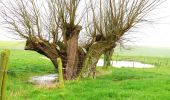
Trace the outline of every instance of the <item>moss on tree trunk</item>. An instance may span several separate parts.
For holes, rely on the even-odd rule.
[[[107,51],[104,53],[104,63],[103,68],[107,69],[107,68],[111,66],[112,57],[114,50],[112,49]]]
[[[84,77],[91,76],[91,74],[94,78],[95,74],[96,65],[101,55],[106,51],[114,47],[114,43],[110,42],[111,43],[107,42],[99,42],[97,43],[96,43],[92,45],[87,53],[83,63],[83,67],[82,72],[81,72],[79,77]]]

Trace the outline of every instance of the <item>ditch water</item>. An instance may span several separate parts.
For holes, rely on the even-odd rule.
[[[149,64],[147,64],[135,61],[111,61],[112,66],[118,68],[153,68],[156,66]],[[102,59],[100,59],[97,64],[97,66],[103,66],[104,62],[104,60]]]

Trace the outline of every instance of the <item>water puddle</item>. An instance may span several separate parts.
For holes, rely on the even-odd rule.
[[[112,66],[118,68],[153,68],[156,66],[149,64],[147,64],[135,61],[111,61]],[[103,66],[104,62],[104,60],[102,59],[100,59],[97,64],[97,66]]]

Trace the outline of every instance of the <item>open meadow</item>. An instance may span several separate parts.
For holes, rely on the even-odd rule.
[[[56,73],[52,64],[49,59],[43,59],[43,56],[35,52],[29,51],[23,51],[24,43],[20,42],[0,42],[0,48],[3,49],[8,48],[6,49],[11,49],[11,54],[9,66],[7,85],[7,100],[169,100],[170,98],[170,49],[152,48],[146,48],[142,47],[137,49],[132,49],[131,51],[127,51],[123,53],[115,53],[112,59],[121,60],[133,60],[155,65],[157,67],[148,69],[124,68],[110,68],[106,70],[101,70],[101,68],[97,68],[97,75],[96,79],[88,78],[77,81],[65,81],[65,88],[61,89],[56,87],[52,88],[45,88],[39,87],[28,82],[28,81],[31,76],[49,74]]]

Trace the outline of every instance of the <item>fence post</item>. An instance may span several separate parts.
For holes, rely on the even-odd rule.
[[[4,50],[1,52],[0,67],[0,100],[5,100],[5,99],[6,94],[5,96],[6,89],[6,84],[7,76],[8,64],[10,51],[8,50]]]
[[[64,86],[63,72],[63,69],[62,62],[61,58],[57,58],[58,67],[59,77],[59,87],[63,88]]]

